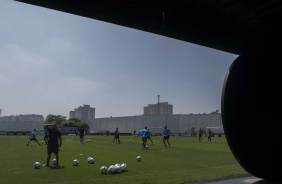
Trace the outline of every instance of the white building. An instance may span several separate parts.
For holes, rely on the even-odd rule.
[[[91,123],[91,119],[95,119],[95,108],[91,108],[90,105],[85,105],[84,103],[84,106],[81,106],[77,108],[73,111],[70,111],[69,116],[69,118],[77,118],[83,122],[89,123],[90,121]]]
[[[148,104],[148,106],[146,107],[144,107],[144,111],[143,115],[173,115],[173,105],[169,104],[167,103],[169,102],[160,102],[156,104]]]

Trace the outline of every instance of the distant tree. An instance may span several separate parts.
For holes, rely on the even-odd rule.
[[[58,115],[49,114],[46,118],[45,122],[48,123],[56,123],[57,125],[61,125],[65,120],[66,122],[66,116]]]
[[[81,120],[77,118],[71,118],[67,121],[71,122],[75,122],[73,123],[77,122],[81,122]]]
[[[70,126],[81,127],[85,129],[85,131],[89,131],[90,129],[89,125],[87,123],[81,122],[82,121],[77,118],[71,118],[68,120],[63,121],[62,126]]]
[[[196,132],[195,127],[191,127],[191,129],[189,131],[191,135],[191,136],[195,136],[196,134]]]

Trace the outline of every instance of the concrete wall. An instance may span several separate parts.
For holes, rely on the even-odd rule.
[[[118,126],[120,133],[133,133],[135,129],[137,133],[146,126],[154,133],[161,133],[165,125],[170,129],[172,133],[184,133],[190,130],[193,126],[196,130],[200,127],[204,129],[207,127],[215,127],[222,126],[221,114],[184,114],[180,115],[168,115],[142,116],[144,115],[138,116],[114,117],[105,118],[101,118],[91,119],[89,124],[91,132],[92,131],[95,133],[104,133],[108,130],[113,133]],[[0,131],[30,131],[34,129],[38,130],[43,129],[44,125],[44,121],[40,121],[30,122],[26,121],[24,122],[0,122]]]
[[[1,122],[0,125],[0,131],[7,131],[5,132],[14,131],[32,131],[34,129],[38,130],[43,129],[44,125],[44,121],[39,121],[41,122]]]
[[[146,126],[150,129],[156,131],[159,129],[162,131],[165,124],[170,129],[172,133],[185,133],[185,131],[188,131],[193,127],[197,129],[200,127],[204,128],[209,127],[213,127],[222,126],[221,114],[187,114],[183,115],[171,115],[149,116],[134,116],[120,117],[98,118],[94,119],[89,123],[90,127],[90,131],[92,131],[95,133],[104,133],[108,130],[113,133],[118,126],[120,133],[133,133],[135,129],[137,133]]]

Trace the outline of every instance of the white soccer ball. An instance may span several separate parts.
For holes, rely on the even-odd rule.
[[[126,172],[127,170],[127,164],[126,163],[122,163],[121,166],[121,170],[122,172]]]
[[[146,144],[145,149],[148,149],[148,145],[147,146]]]
[[[118,162],[115,166],[115,169],[117,173],[121,173],[122,171],[121,170],[121,166]]]
[[[108,171],[111,175],[112,174],[116,173],[116,167],[113,165],[111,165],[108,167]]]
[[[34,164],[34,168],[37,169],[39,169],[41,165],[41,163],[39,162],[35,162]]]
[[[106,174],[108,170],[106,166],[102,166],[100,169],[100,171],[102,174]]]
[[[141,160],[141,156],[137,156],[136,160],[140,162]]]
[[[73,159],[73,164],[74,166],[78,166],[79,164],[79,162],[76,158],[74,161]]]
[[[94,164],[94,158],[92,157],[88,157],[87,162],[90,164]]]
[[[55,157],[52,161],[52,162],[55,166],[57,163],[57,161]]]

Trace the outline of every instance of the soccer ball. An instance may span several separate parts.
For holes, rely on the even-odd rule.
[[[127,164],[126,163],[122,163],[121,166],[121,170],[122,172],[126,172],[127,170]]]
[[[115,169],[117,173],[121,173],[122,171],[121,170],[121,166],[118,162],[115,166]]]
[[[93,164],[94,162],[94,158],[92,157],[88,157],[87,161],[89,164]]]
[[[55,166],[57,163],[57,161],[55,157],[52,161]]]
[[[41,163],[39,162],[35,162],[34,164],[34,168],[37,169],[39,169],[41,165]]]
[[[116,167],[114,165],[110,165],[108,168],[108,172],[111,174],[114,174],[116,171]]]
[[[79,162],[76,158],[74,161],[73,159],[73,164],[74,166],[78,166],[79,164]]]
[[[102,174],[106,174],[108,170],[106,166],[102,166],[100,169],[100,171]]]
[[[41,141],[41,143],[44,143],[44,141]]]
[[[145,149],[148,149],[148,145],[147,146],[146,144]]]
[[[141,159],[141,156],[137,156],[136,160],[137,158],[137,162],[138,160],[140,163]]]

